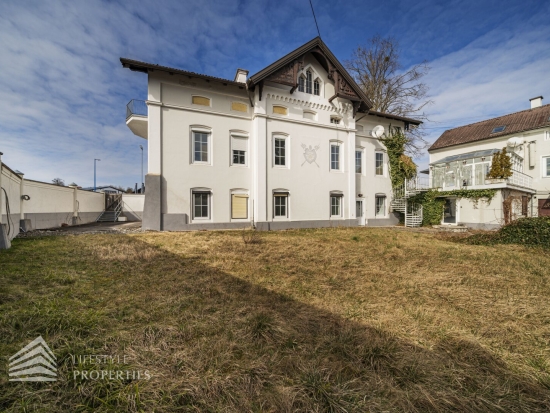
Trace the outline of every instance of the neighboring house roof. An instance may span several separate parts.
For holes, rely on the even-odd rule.
[[[445,131],[427,151],[431,151],[437,149],[499,137],[541,128],[546,126],[550,126],[550,104],[539,107],[525,110],[467,125]],[[492,133],[494,128],[505,126],[505,129],[496,133]]]
[[[133,71],[137,71],[147,73],[157,71],[161,71],[173,74],[185,75],[191,77],[195,77],[210,81],[216,81],[225,84],[238,86],[245,89],[246,84],[226,79],[193,72],[159,65],[124,58],[120,58],[120,62],[124,68],[128,68]]]
[[[124,190],[111,186],[97,186],[95,189],[98,190],[110,189],[121,192],[124,192]],[[88,187],[86,188],[82,188],[82,190],[93,191],[94,191],[94,188],[95,187]]]

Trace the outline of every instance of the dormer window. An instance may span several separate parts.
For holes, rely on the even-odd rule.
[[[306,73],[306,93],[311,94],[312,94],[312,75],[311,71],[308,70]]]
[[[315,79],[314,84],[314,95],[320,96],[320,84],[319,79]]]
[[[299,92],[304,92],[305,90],[305,79],[303,75],[302,74],[299,78],[299,86],[298,88]]]

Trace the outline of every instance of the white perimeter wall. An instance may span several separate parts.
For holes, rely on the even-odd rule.
[[[123,215],[128,218],[128,221],[140,221],[142,218],[144,206],[145,195],[139,194],[122,194],[123,208]]]
[[[2,163],[1,180],[1,185],[6,191],[10,209],[10,218],[11,230],[9,236],[13,239],[19,232],[21,219],[30,220],[32,229],[42,229],[58,227],[64,223],[69,225],[76,224],[82,224],[94,221],[104,209],[104,194],[80,190],[73,188],[58,186],[51,184],[23,179]],[[2,190],[0,211],[2,215],[2,223],[5,224],[9,221],[6,212],[6,197]],[[21,200],[22,195],[30,196],[30,200]]]

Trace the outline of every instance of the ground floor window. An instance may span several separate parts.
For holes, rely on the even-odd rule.
[[[385,216],[386,214],[386,197],[384,196],[376,196],[375,199],[375,216],[380,217]]]
[[[210,219],[210,192],[193,192],[193,219]]]
[[[231,211],[231,219],[248,219],[248,195],[244,194],[232,194]]]
[[[288,217],[288,194],[280,193],[282,194],[275,194],[274,197],[274,216],[277,217]]]
[[[340,195],[331,195],[330,199],[331,205],[331,216],[334,217],[338,217],[342,216],[341,211],[342,213],[342,196]]]

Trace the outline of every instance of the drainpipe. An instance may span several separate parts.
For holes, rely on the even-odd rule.
[[[18,175],[20,178],[20,221],[24,221],[25,218],[24,213],[24,197],[23,199],[24,191],[24,173],[19,172]]]

